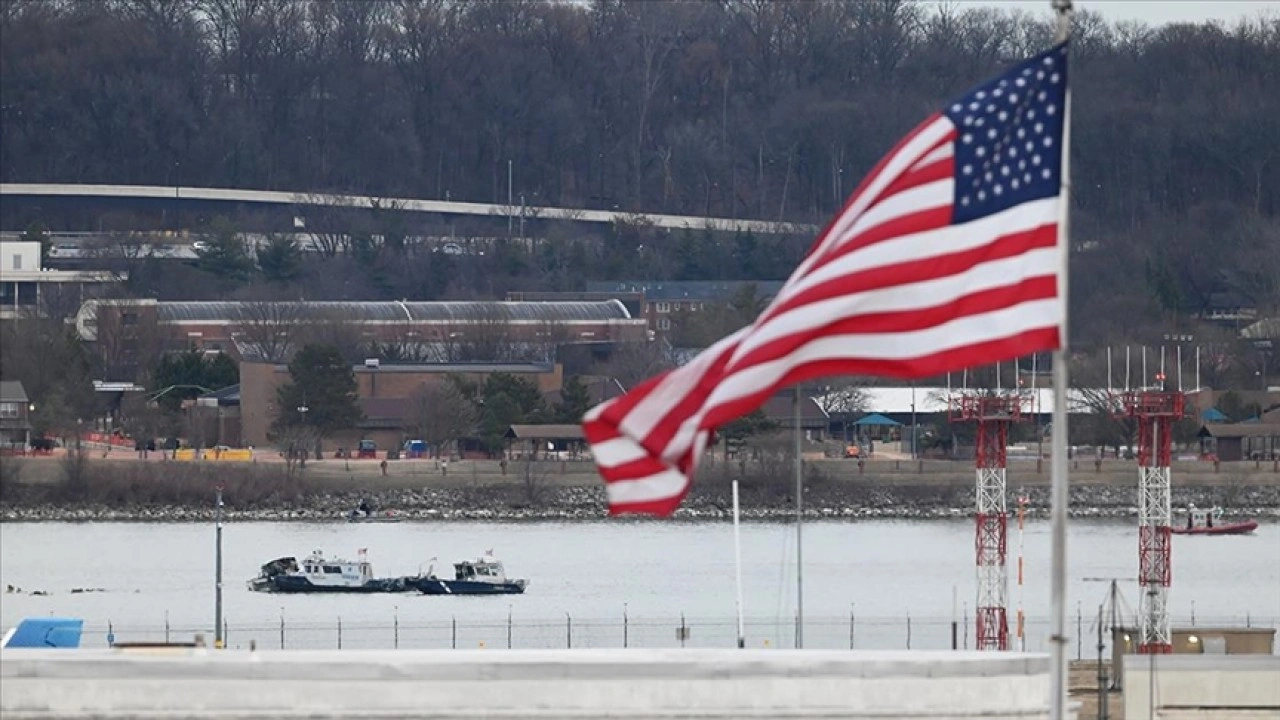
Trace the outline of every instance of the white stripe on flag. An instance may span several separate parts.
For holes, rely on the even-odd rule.
[[[597,465],[603,468],[611,468],[647,458],[648,454],[639,444],[627,437],[617,437],[592,446],[592,454]]]
[[[880,193],[916,162],[929,148],[942,142],[947,135],[954,130],[954,126],[946,116],[940,115],[926,125],[886,162],[880,173],[869,180],[866,186],[849,207],[832,224],[831,231],[821,238],[821,245],[806,257],[792,274],[792,277],[800,277],[808,273],[811,266],[827,253],[846,234],[849,227],[866,209],[873,202],[878,200]]]
[[[921,331],[874,334],[843,334],[816,338],[782,358],[746,367],[731,375],[721,379],[702,409],[702,415],[710,407],[732,401],[775,383],[792,367],[813,361],[838,359],[905,360],[936,354],[960,347],[1008,338],[1030,330],[1055,327],[1050,320],[1060,300],[1051,298],[1026,302],[991,312],[966,316]]]
[[[612,505],[648,502],[672,498],[683,492],[689,481],[676,469],[670,469],[665,471],[637,479],[621,480],[608,483],[606,487],[608,502]]]
[[[754,331],[739,348],[738,355],[743,358],[749,352],[784,337],[810,332],[845,317],[878,313],[923,311],[952,302],[961,297],[1014,284],[1030,278],[1054,276],[1059,259],[1055,248],[1040,248],[1016,256],[978,264],[964,272],[921,282],[846,294],[829,299],[807,303],[776,316]],[[864,348],[860,345],[850,345],[847,356],[866,357]],[[739,366],[736,362],[725,370],[730,372]]]
[[[815,270],[809,275],[796,281],[793,295],[852,272],[858,272],[910,262],[919,262],[992,244],[1002,236],[1028,231],[1057,222],[1058,206],[1056,198],[1049,198],[1017,205],[1007,210],[960,225],[952,225],[905,235],[857,249]]]

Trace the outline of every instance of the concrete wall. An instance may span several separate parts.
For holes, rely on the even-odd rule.
[[[1224,719],[1244,720],[1280,717],[1280,657],[1260,655],[1180,655],[1146,656],[1129,655],[1124,657],[1124,717],[1175,720],[1213,720]]]
[[[8,720],[54,716],[68,718],[176,717],[259,718],[409,717],[594,718],[844,718],[947,719],[997,717],[1014,720],[1048,717],[1049,663],[1047,656],[1009,653],[772,651],[768,650],[390,651],[165,651],[143,655],[116,651],[0,650],[0,713]]]
[[[40,242],[0,242],[0,272],[23,271],[37,271],[41,269],[41,255]]]
[[[1174,654],[1190,654],[1269,655],[1273,653],[1276,630],[1272,628],[1228,628],[1192,627],[1188,628],[1175,628],[1171,630],[1173,650]],[[1117,687],[1124,686],[1125,656],[1137,654],[1137,629],[1113,628],[1111,667],[1121,670],[1115,675],[1114,682]]]

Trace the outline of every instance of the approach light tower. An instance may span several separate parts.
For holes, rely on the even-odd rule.
[[[1164,390],[1164,375],[1157,374],[1159,389],[1145,389],[1122,393],[1122,414],[1136,420],[1138,425],[1139,503],[1139,539],[1140,631],[1138,649],[1139,654],[1166,654],[1172,652],[1172,639],[1168,606],[1168,594],[1171,583],[1171,454],[1173,425],[1183,417],[1185,398],[1181,393]]]
[[[959,404],[953,408],[952,420],[976,422],[976,529],[975,539],[977,594],[975,606],[976,648],[980,650],[1008,650],[1009,646],[1007,598],[1008,594],[1007,552],[1006,453],[1010,425],[1021,420],[1022,399],[1015,395],[972,395],[959,397]]]

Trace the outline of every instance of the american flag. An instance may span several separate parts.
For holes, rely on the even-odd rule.
[[[820,236],[776,297],[754,323],[717,342],[686,365],[649,380],[624,395],[593,408],[583,419],[584,433],[606,484],[610,515],[630,512],[670,515],[688,491],[693,471],[715,428],[758,409],[777,389],[818,377],[841,375],[924,377],[1060,347],[1065,320],[1064,249],[1058,244],[1068,55],[1065,42],[1027,60],[964,95],[919,125],[874,167]]]

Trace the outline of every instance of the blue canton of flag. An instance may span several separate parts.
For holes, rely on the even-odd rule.
[[[945,114],[958,129],[954,146],[955,187],[953,223],[962,223],[990,215],[1028,201],[1056,196],[1060,191],[1065,100],[1067,84],[1067,45],[1063,43],[1029,59],[989,82],[976,88],[946,109]]]

